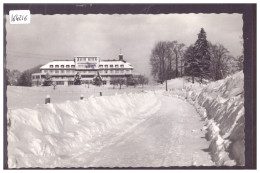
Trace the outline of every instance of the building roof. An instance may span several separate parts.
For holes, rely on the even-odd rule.
[[[133,68],[130,63],[129,63],[125,61],[115,60],[115,59],[113,60],[101,60],[99,61],[99,65],[124,65],[124,68]],[[55,65],[65,65],[63,66],[70,65],[75,65],[75,64],[74,60],[56,60],[52,61],[40,67],[40,69],[50,68],[50,65],[54,65],[52,66],[55,67]],[[85,56],[83,57],[87,57],[89,56]],[[93,55],[92,57],[94,57]]]
[[[74,60],[57,60],[50,62],[40,67],[40,69],[43,68],[49,68],[51,64],[52,65],[54,66],[57,65],[66,65],[64,66],[69,65],[75,65],[75,64]]]

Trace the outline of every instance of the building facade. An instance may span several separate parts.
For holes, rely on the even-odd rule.
[[[99,74],[102,78],[103,85],[111,84],[113,78],[121,77],[122,78],[126,78],[132,75],[133,68],[131,64],[125,61],[121,53],[118,60],[100,60],[100,57],[94,56],[75,56],[73,60],[56,60],[43,65],[40,69],[41,72],[32,74],[32,86],[42,86],[47,74],[51,76],[53,84],[60,85],[74,85],[74,80],[76,75],[80,75],[82,84],[88,83],[93,84],[93,78]]]

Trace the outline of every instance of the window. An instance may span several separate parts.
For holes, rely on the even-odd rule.
[[[110,70],[110,73],[114,73],[114,70]]]
[[[103,68],[103,65],[99,65],[99,68]]]
[[[59,68],[59,65],[55,65],[55,68]]]
[[[59,73],[59,70],[55,70],[55,73]]]
[[[108,68],[108,65],[105,65],[105,68]]]
[[[110,65],[110,68],[113,68],[113,65]]]
[[[124,65],[120,65],[120,67],[124,67]]]
[[[64,70],[61,70],[61,73],[64,73]]]
[[[53,68],[53,65],[50,65],[50,68]]]
[[[105,70],[105,73],[108,73],[108,70]]]
[[[119,73],[119,70],[115,70],[115,73]]]
[[[70,68],[70,65],[66,65],[66,68]]]
[[[44,70],[45,73],[49,72],[47,71],[49,70]]]
[[[117,68],[120,66],[116,65],[114,66]]]
[[[66,70],[66,73],[70,73],[70,70]]]
[[[75,68],[75,65],[71,65],[71,68]]]
[[[61,65],[61,68],[64,68],[64,65]]]
[[[53,73],[53,70],[50,70],[50,73]]]
[[[64,85],[64,81],[56,81],[56,85]]]

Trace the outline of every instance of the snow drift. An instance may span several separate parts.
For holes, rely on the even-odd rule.
[[[31,109],[9,109],[7,114],[8,118],[8,164],[9,168],[33,167],[59,167],[68,165],[73,162],[76,166],[75,158],[82,153],[90,150],[99,150],[104,144],[100,145],[100,138],[109,138],[109,134],[116,133],[123,133],[160,109],[161,103],[153,93],[143,93],[141,94],[128,94],[100,97],[91,97],[87,99],[79,101],[68,101],[63,103],[55,104],[39,105]]]
[[[206,126],[201,129],[203,130],[207,130],[206,138],[211,141],[209,148],[209,150],[211,153],[213,161],[218,165],[224,165],[231,166],[236,165],[243,166],[245,163],[245,136],[244,129],[245,125],[244,106],[244,76],[242,71],[237,73],[222,80],[217,81],[209,84],[200,86],[199,84],[191,85],[193,84],[185,85],[185,89],[171,89],[169,93],[165,93],[172,96],[176,96],[183,99],[187,99],[190,103],[194,105],[200,114],[207,122]],[[170,83],[174,83],[173,81]]]

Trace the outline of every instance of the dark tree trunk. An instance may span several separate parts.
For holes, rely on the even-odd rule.
[[[176,54],[176,77],[178,77],[178,55],[177,54],[179,53],[175,52]]]
[[[183,60],[181,60],[181,72],[180,76],[182,77],[183,75],[183,71],[182,73],[183,69]]]
[[[167,78],[166,81],[166,91],[168,91],[167,84]]]

